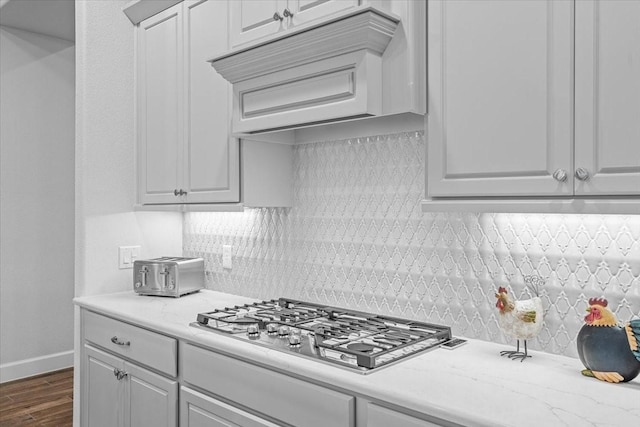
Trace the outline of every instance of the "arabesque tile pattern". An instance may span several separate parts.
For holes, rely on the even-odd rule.
[[[494,293],[498,286],[507,286],[517,298],[528,298],[530,292],[523,283],[526,275],[540,275],[546,282],[541,292],[546,313],[542,333],[530,343],[530,348],[577,357],[574,340],[582,323],[589,297],[605,296],[621,321],[640,316],[640,216],[527,214],[422,213],[420,203],[424,194],[424,132],[415,132],[300,145],[295,147],[294,207],[289,209],[254,209],[239,213],[191,213],[185,215],[184,255],[205,258],[207,288],[264,299],[283,296],[452,325],[454,334],[512,344],[498,329]],[[233,270],[222,269],[222,244],[233,245]]]

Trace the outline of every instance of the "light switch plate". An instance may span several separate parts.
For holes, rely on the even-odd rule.
[[[232,246],[230,245],[224,245],[223,244],[222,259],[223,268],[227,269],[231,269],[232,267],[232,254],[231,256]]]
[[[141,246],[119,246],[119,269],[128,269],[133,268],[134,261],[139,258],[140,254]]]

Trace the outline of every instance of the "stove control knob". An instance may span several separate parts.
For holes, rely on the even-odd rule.
[[[301,343],[301,336],[299,335],[290,335],[288,339],[289,341],[289,345],[292,347],[297,348],[295,347],[300,347]]]
[[[267,331],[268,335],[274,335],[278,334],[278,325],[274,323],[271,323],[267,324]]]
[[[257,324],[252,324],[247,326],[247,336],[250,338],[258,338],[260,334],[260,332]]]
[[[288,336],[290,331],[288,326],[281,326],[278,328],[278,332],[277,332],[279,337],[283,338]]]

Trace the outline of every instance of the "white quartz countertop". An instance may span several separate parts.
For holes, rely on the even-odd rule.
[[[522,363],[499,356],[499,351],[512,348],[477,340],[469,340],[468,344],[454,350],[436,349],[366,375],[274,350],[219,334],[189,326],[198,313],[257,300],[218,292],[205,290],[177,299],[142,296],[130,292],[75,298],[75,303],[82,307],[151,329],[284,372],[351,391],[357,394],[463,425],[478,426],[581,426],[640,427],[640,378],[625,384],[609,384],[581,375],[582,363],[577,359],[531,351],[532,357]]]

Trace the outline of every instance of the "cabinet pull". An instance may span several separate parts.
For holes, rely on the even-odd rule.
[[[187,195],[187,191],[185,191],[181,189],[180,190],[180,195]]]
[[[285,8],[283,12],[283,16],[286,18],[291,18],[295,15],[287,8]]]
[[[566,170],[559,168],[561,169],[557,169],[552,175],[555,180],[559,182],[565,182],[567,179],[568,174],[567,174]]]
[[[111,339],[111,342],[118,345],[123,346],[130,346],[130,341],[120,341],[117,336],[113,336]]]
[[[182,194],[182,192],[181,194],[182,190],[179,191],[178,189],[174,189],[174,194],[176,197]]]
[[[276,11],[273,16],[273,20],[276,21],[283,21],[284,18]]]
[[[589,178],[590,176],[589,171],[581,167],[578,167],[575,172],[575,176],[578,180],[583,181],[587,181]]]
[[[114,368],[114,370],[113,372],[115,377],[119,380],[121,380],[127,377],[128,375],[129,374],[125,371],[119,370],[121,369]]]

